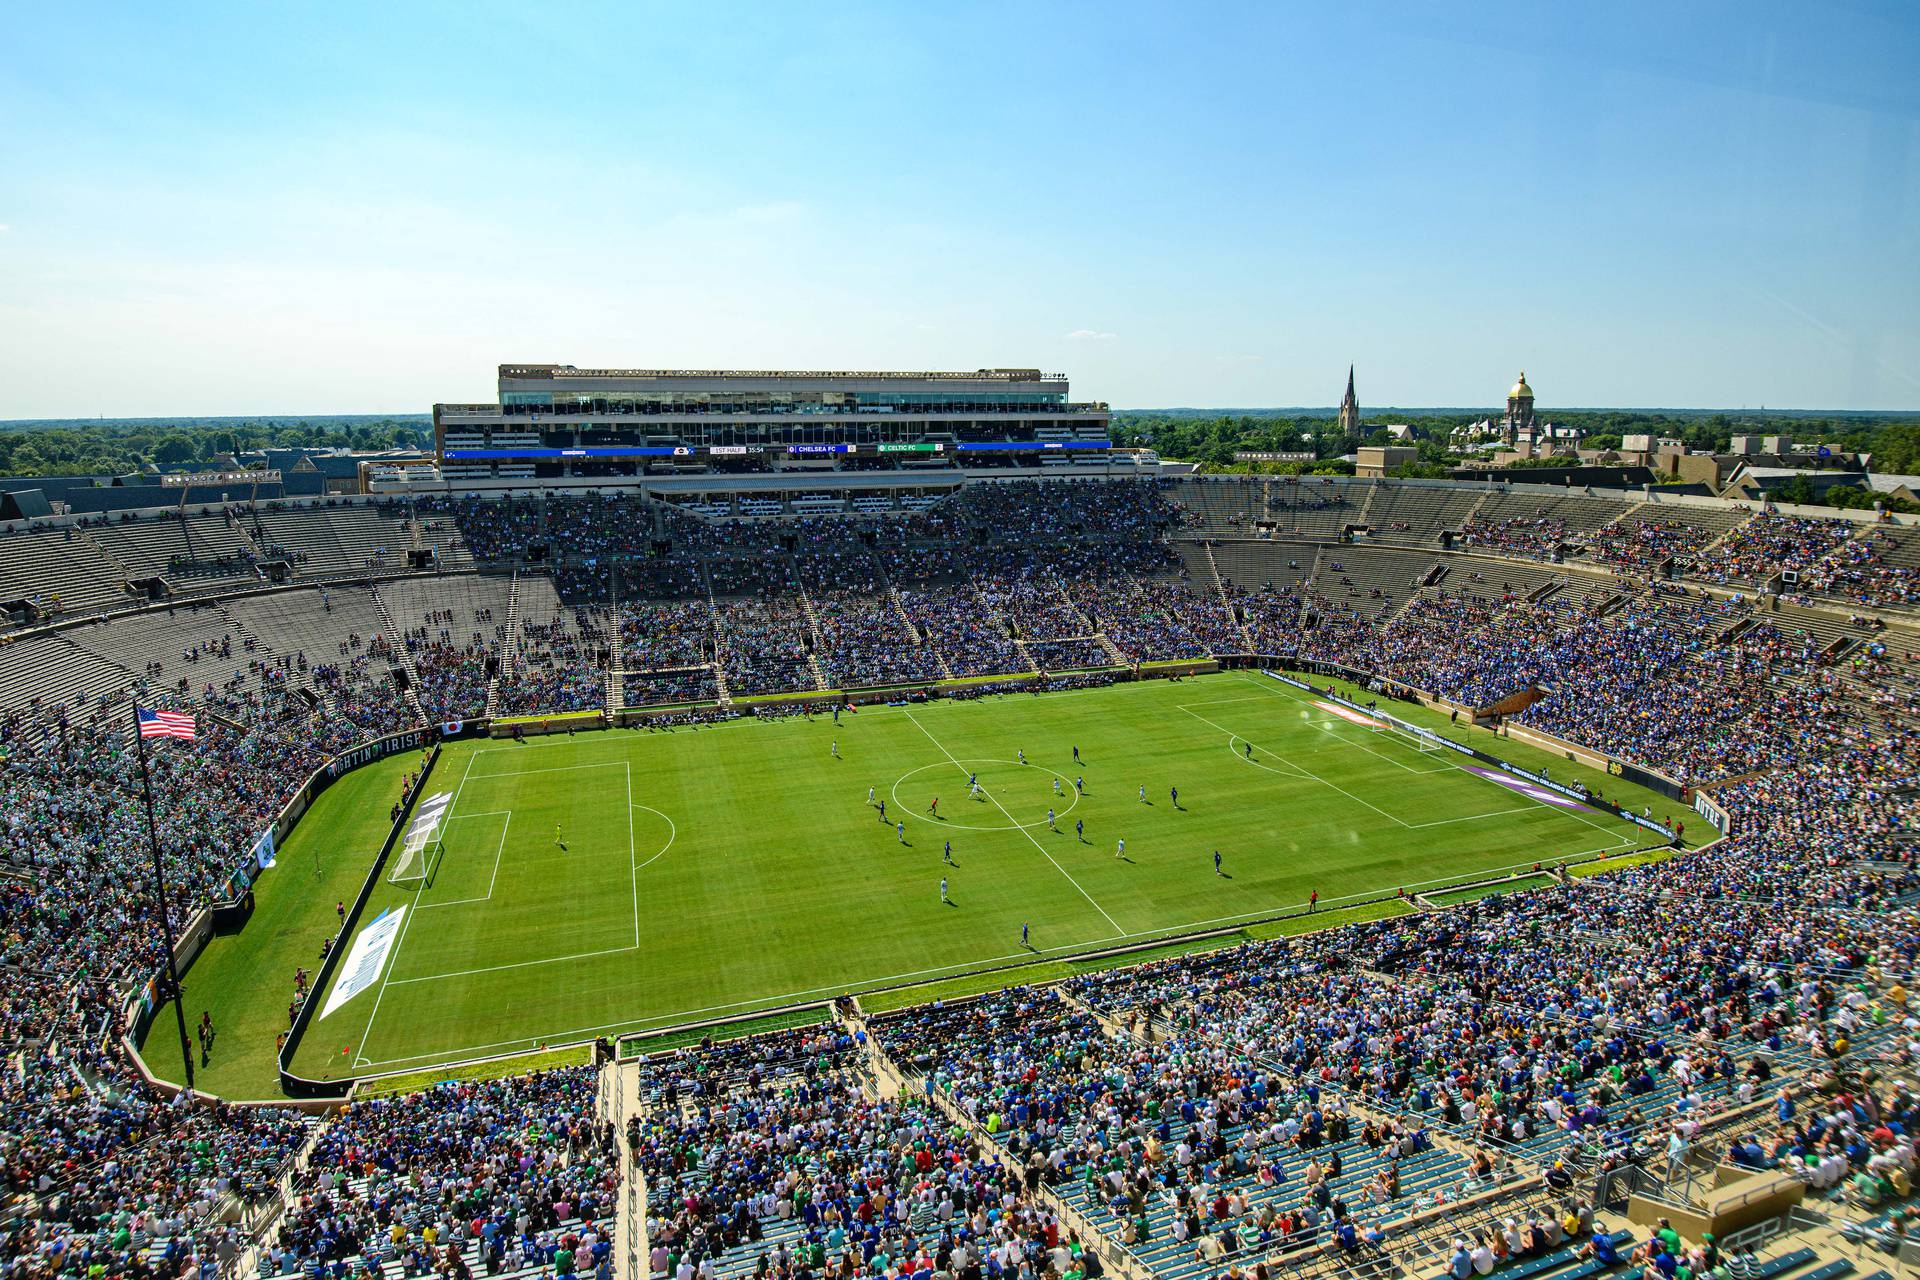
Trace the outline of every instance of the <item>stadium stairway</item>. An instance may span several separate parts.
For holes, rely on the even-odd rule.
[[[497,673],[489,682],[486,706],[486,715],[490,720],[499,715],[502,681],[508,673],[507,668],[514,660],[516,648],[512,641],[519,633],[519,609],[520,603],[519,572],[516,567],[510,580],[505,635],[508,639],[501,647]]]
[[[1036,1194],[1038,1200],[1053,1211],[1063,1225],[1087,1242],[1100,1241],[1102,1261],[1110,1264],[1110,1274],[1122,1280],[1167,1280],[1162,1275],[1132,1253],[1110,1233],[1100,1228],[1084,1210],[1085,1200],[1076,1203],[1070,1192],[1072,1184],[1064,1183],[1058,1189],[1042,1182]],[[969,1116],[941,1090],[921,1087],[914,1090],[927,1098],[958,1127],[966,1131],[984,1152],[1005,1150],[983,1124]],[[882,1060],[899,1070],[880,1050]]]
[[[113,568],[121,582],[130,581],[133,575],[128,565],[98,537],[84,527],[76,527],[75,531],[79,541],[90,547]]]
[[[1075,602],[1063,583],[1054,579],[1055,589],[1064,606],[1072,611],[1075,617],[1079,619],[1082,632],[1097,644],[1110,662],[1116,665],[1126,665],[1128,660],[1121,650]]]
[[[412,651],[404,642],[388,604],[376,584],[369,587],[386,637],[400,665],[409,676],[403,698],[419,723],[428,723],[428,718],[417,694],[421,679]]]
[[[964,561],[959,561],[959,566],[965,581],[977,604],[981,617],[1006,638],[1009,646],[1018,654],[1023,672],[1036,670],[1037,666],[1024,641],[1002,612],[994,605],[990,597],[982,590]]]
[[[833,1018],[859,1045],[869,1071],[871,1092],[883,1100],[895,1098],[909,1092],[906,1079],[894,1066],[869,1031],[864,1012],[857,996],[849,996],[843,1001],[836,1001],[833,1007]]]
[[[823,643],[819,620],[810,595],[807,591],[797,567],[790,554],[787,558],[789,574],[807,624],[810,642],[806,655],[807,665],[816,690],[825,690],[831,686],[819,657]]]
[[[725,634],[726,629],[718,604],[711,573],[706,562],[702,559],[697,566],[707,603],[710,634],[716,639],[715,659],[712,666],[719,706],[729,710],[732,706],[731,691],[719,639]]]
[[[601,1069],[596,1096],[596,1115],[613,1128],[617,1142],[622,1191],[612,1230],[614,1280],[647,1280],[649,1244],[647,1236],[648,1192],[646,1181],[627,1138],[627,1120],[644,1117],[647,1107],[639,1060],[621,1062],[617,1054]]]
[[[916,644],[924,647],[936,662],[943,678],[952,679],[954,674],[950,665],[938,646],[930,644],[920,632],[898,591],[885,569],[884,558],[876,554],[871,554],[874,571],[887,599]]]
[[[1202,544],[1214,588],[1224,611],[1230,619],[1246,650],[1252,653],[1254,645],[1243,620],[1237,612],[1227,592],[1224,578],[1221,574],[1212,544],[1209,540]]]

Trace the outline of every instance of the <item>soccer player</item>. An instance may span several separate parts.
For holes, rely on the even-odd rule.
[[[1082,794],[1084,789],[1083,784],[1083,775],[1076,777],[1075,782],[1076,794]]]
[[[870,807],[874,805],[875,801],[875,788],[870,785],[868,795],[868,803]]]
[[[931,801],[928,811],[930,815],[937,817],[938,797],[934,796]]]
[[[1217,876],[1222,874],[1222,856],[1216,848],[1213,852],[1213,859],[1214,869]]]
[[[1080,753],[1078,747],[1074,746],[1072,749],[1072,758],[1077,765],[1080,761]]]
[[[1021,943],[1023,947],[1029,946],[1029,925],[1023,921]]]
[[[1053,793],[1057,796],[1061,794],[1061,786],[1059,778],[1056,775],[1052,780],[1052,785]]]
[[[1178,808],[1178,795],[1177,786],[1170,788],[1170,799],[1173,806]]]
[[[1048,826],[1050,831],[1056,831],[1055,818],[1055,809],[1049,808],[1047,815]]]
[[[563,839],[562,824],[556,821],[555,828],[554,841],[555,845],[564,849],[565,845]]]
[[[831,741],[830,751],[833,758],[838,759],[837,738]]]
[[[1023,749],[1017,749],[1017,756],[1018,762],[1022,765],[1026,765],[1026,760]]]
[[[1251,760],[1253,756],[1253,748],[1250,742],[1243,743],[1246,758]]]
[[[1145,792],[1144,783],[1139,788],[1139,802],[1143,804],[1147,803]]]
[[[943,904],[948,903],[948,880],[943,876],[940,882],[940,899]]]
[[[896,821],[896,830],[899,843],[905,845],[904,834],[904,821]]]
[[[951,855],[951,839],[945,841],[943,852],[943,862],[949,865],[954,865]]]
[[[1116,859],[1124,859],[1125,853],[1125,845],[1124,838],[1117,839],[1116,852]]]
[[[1076,820],[1076,837],[1080,842],[1084,842],[1084,820]]]
[[[976,802],[984,798],[982,795],[982,790],[977,781],[977,777],[970,777],[970,795]]]
[[[884,798],[878,802],[879,820],[884,823],[886,818],[886,802]]]

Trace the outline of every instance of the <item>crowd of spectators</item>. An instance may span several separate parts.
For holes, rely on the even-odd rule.
[[[596,1069],[583,1066],[480,1082],[447,1082],[417,1093],[354,1101],[322,1128],[296,1187],[296,1198],[265,1251],[272,1274],[290,1274],[341,1264],[376,1275],[392,1260],[409,1276],[473,1272],[475,1262],[492,1275],[505,1270],[538,1271],[558,1277],[612,1275],[611,1232],[619,1189],[617,1134],[595,1115]]]
[[[589,549],[602,527],[668,533],[694,522],[728,592],[661,597],[591,596],[507,618],[436,616],[403,637],[427,716],[472,714],[490,655],[504,657],[503,710],[602,706],[608,652],[634,670],[723,670],[740,691],[793,686],[819,654],[832,678],[1019,670],[1020,655],[1095,626],[1132,658],[1182,657],[1241,648],[1363,668],[1476,705],[1537,688],[1520,721],[1704,785],[1733,817],[1733,836],[1707,851],[1450,910],[1077,979],[1066,994],[1023,991],[888,1018],[876,1034],[930,1095],[877,1103],[837,1043],[780,1063],[661,1067],[662,1106],[635,1137],[648,1170],[688,1191],[658,1210],[670,1265],[711,1256],[795,1274],[838,1256],[884,1272],[955,1257],[1065,1272],[1076,1246],[1034,1194],[1043,1186],[1086,1207],[1101,1230],[1139,1255],[1172,1245],[1205,1261],[1391,1236],[1398,1222],[1506,1177],[1520,1156],[1592,1167],[1674,1158],[1730,1109],[1778,1100],[1777,1125],[1740,1134],[1733,1155],[1866,1196],[1898,1193],[1913,1156],[1877,1132],[1890,1115],[1909,1128],[1915,1102],[1896,1090],[1800,1117],[1793,1090],[1864,1059],[1913,1066],[1920,1046],[1903,979],[1920,950],[1920,882],[1908,847],[1920,760],[1907,658],[1876,644],[1835,663],[1829,642],[1743,600],[1624,579],[1607,609],[1473,583],[1423,592],[1386,622],[1299,583],[1226,591],[1181,577],[1154,534],[1176,517],[1156,487],[1127,488],[1106,512],[1090,484],[1035,523],[1030,547],[1008,547],[1029,496],[1010,485],[857,534],[742,521],[716,522],[614,501],[580,522],[535,505],[436,500],[473,547],[510,555],[537,535]],[[296,1116],[162,1099],[119,1056],[120,1002],[157,968],[137,773],[124,736],[125,689],[51,697],[0,718],[0,862],[22,876],[0,884],[1,1170],[35,1208],[4,1229],[9,1278],[131,1271],[147,1256],[170,1274],[235,1247],[222,1206],[266,1191],[311,1130]],[[395,1257],[423,1272],[447,1246],[583,1273],[603,1263],[613,1175],[584,1075],[559,1075],[358,1104],[323,1135],[319,1173],[274,1244],[281,1266]],[[152,755],[163,858],[183,904],[198,906],[234,893],[236,869],[291,789],[333,754],[412,717],[386,675],[400,654],[382,635],[347,635],[333,654],[276,653],[200,617],[177,649],[127,668],[155,706],[204,710],[196,743]],[[1701,559],[1729,581],[1751,581],[1791,562],[1840,590],[1903,593],[1893,546],[1830,522],[1759,515]],[[979,1145],[935,1103],[948,1101],[992,1136]],[[656,700],[710,688],[698,672]],[[1483,1155],[1450,1155],[1438,1132]]]
[[[1697,558],[1690,570],[1691,576],[1713,583],[1760,584],[1784,571],[1805,572],[1838,549],[1853,536],[1858,526],[1844,520],[1786,515],[1770,510],[1758,513],[1733,530]]]
[[[629,1141],[649,1187],[651,1275],[765,1276],[793,1280],[810,1275],[905,1277],[936,1267],[956,1275],[1100,1275],[1097,1256],[1034,1193],[1036,1173],[997,1147],[980,1143],[928,1098],[880,1099],[861,1070],[861,1049],[850,1036],[826,1025],[683,1051],[642,1066],[654,1106],[629,1125]]]

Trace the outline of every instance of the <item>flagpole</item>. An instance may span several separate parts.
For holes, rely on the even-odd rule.
[[[184,1011],[184,995],[177,970],[161,850],[157,834],[144,734],[141,730],[138,704],[134,703],[132,712],[151,850],[154,894],[159,911],[166,967],[173,997],[186,1085],[190,1091],[194,1086],[194,1068]]]

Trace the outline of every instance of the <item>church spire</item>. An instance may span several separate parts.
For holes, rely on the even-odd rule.
[[[1360,408],[1357,401],[1354,378],[1354,367],[1350,364],[1348,381],[1345,393],[1339,409],[1338,425],[1343,434],[1358,434],[1360,430]]]

